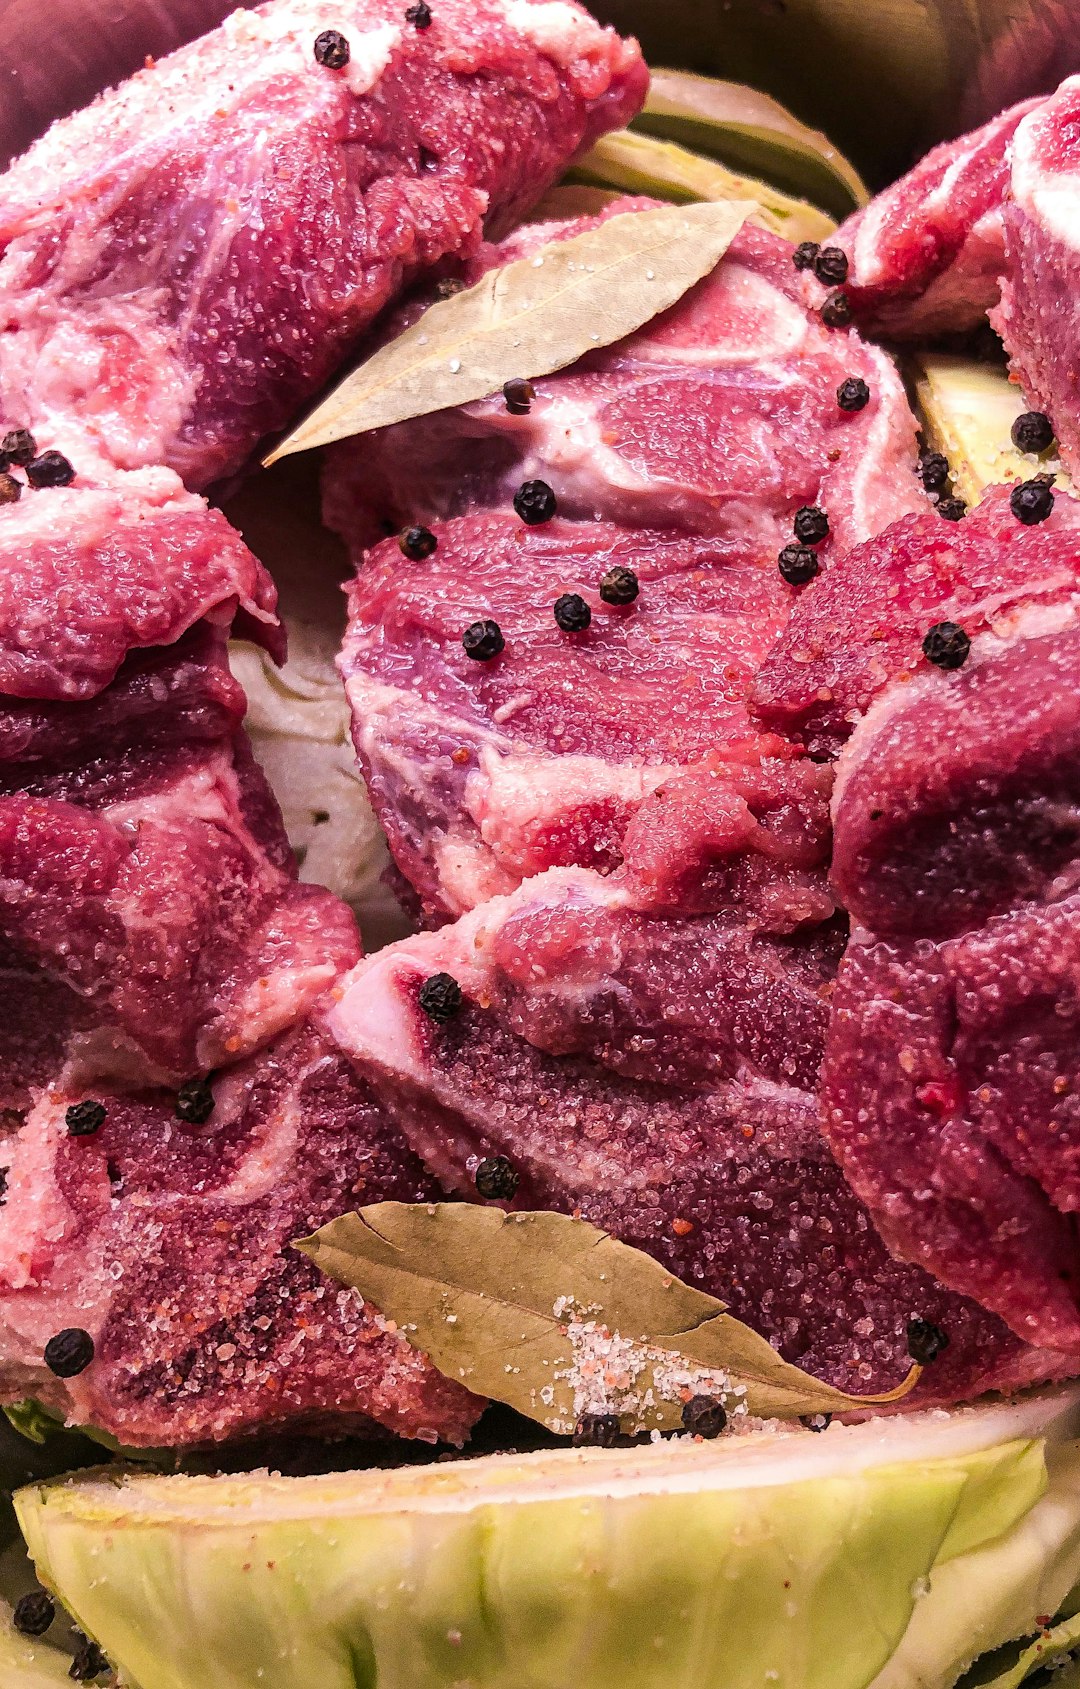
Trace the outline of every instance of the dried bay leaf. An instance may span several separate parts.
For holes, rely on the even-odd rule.
[[[603,137],[573,168],[567,178],[568,182],[615,188],[622,192],[659,197],[681,202],[753,199],[757,207],[749,219],[795,243],[807,240],[826,241],[836,228],[835,221],[806,200],[794,198],[762,181],[734,173],[724,165],[669,141],[625,129]]]
[[[329,1276],[356,1289],[428,1356],[441,1372],[565,1435],[572,1429],[584,1395],[590,1407],[619,1412],[625,1430],[678,1430],[687,1393],[725,1394],[728,1404],[765,1417],[793,1417],[894,1401],[911,1389],[921,1370],[913,1366],[899,1389],[882,1396],[853,1397],[820,1382],[780,1358],[767,1341],[729,1314],[719,1300],[678,1280],[651,1257],[580,1220],[549,1212],[506,1213],[500,1209],[455,1203],[420,1205],[384,1202],[335,1220],[296,1245]],[[607,1374],[598,1400],[599,1374]]]
[[[492,395],[513,377],[533,378],[566,367],[588,352],[620,340],[669,307],[715,267],[755,205],[740,200],[618,214],[594,230],[546,246],[532,256],[487,273],[477,284],[432,305],[416,323],[380,348],[346,379],[264,460],[268,464],[289,454]]]

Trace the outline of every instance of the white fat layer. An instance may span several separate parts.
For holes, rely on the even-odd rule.
[[[381,1514],[466,1512],[485,1505],[599,1496],[614,1500],[644,1496],[749,1490],[852,1476],[909,1462],[961,1459],[998,1445],[1044,1437],[1058,1441],[1080,1430],[1080,1391],[1075,1385],[988,1407],[916,1413],[848,1426],[834,1423],[823,1433],[772,1426],[708,1443],[672,1442],[631,1450],[570,1449],[522,1455],[495,1455],[423,1468],[292,1478],[256,1473],[236,1478],[128,1476],[116,1482],[73,1480],[49,1491],[49,1508],[115,1525],[119,1520],[187,1523],[203,1537],[217,1528]]]
[[[1065,172],[1048,169],[1045,162],[1045,146],[1059,126],[1061,105],[1070,112],[1080,89],[1080,76],[1066,79],[1051,99],[1031,112],[1018,126],[1011,145],[1011,194],[1017,205],[1066,247],[1080,250],[1080,168]]]
[[[506,10],[507,23],[528,39],[542,52],[567,69],[603,45],[608,37],[587,13],[563,0],[509,0]]]

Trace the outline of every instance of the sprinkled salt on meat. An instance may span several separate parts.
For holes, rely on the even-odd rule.
[[[436,524],[438,551],[414,563],[390,540],[369,555],[350,592],[350,628],[342,659],[358,752],[399,867],[432,910],[455,914],[555,863],[626,868],[657,902],[708,908],[738,897],[782,928],[831,913],[820,880],[827,853],[828,772],[792,762],[788,744],[751,721],[744,702],[756,667],[783,625],[793,595],[772,566],[744,562],[733,546],[676,534],[556,520],[530,528],[515,515],[479,514]],[[472,661],[462,646],[462,632],[481,617],[495,618],[506,648],[494,662]],[[589,630],[568,636],[556,623],[552,606],[566,592],[578,593],[591,610]],[[632,570],[640,591],[630,605],[610,606],[600,585],[612,569]]]
[[[998,299],[1005,260],[1003,209],[1009,177],[1006,155],[1020,122],[1041,103],[1031,98],[1001,113],[977,130],[935,147],[907,174],[842,223],[833,240],[849,257],[851,268],[844,288],[856,321],[865,332],[897,339],[918,339],[974,328]]]
[[[477,1170],[483,1158],[506,1156],[519,1177],[514,1205],[575,1212],[656,1256],[682,1277],[715,1293],[789,1357],[831,1382],[862,1393],[889,1388],[907,1371],[906,1322],[923,1316],[947,1329],[951,1344],[913,1400],[945,1402],[1066,1372],[1068,1362],[1026,1346],[975,1303],[944,1290],[919,1268],[893,1260],[819,1137],[813,1089],[842,930],[782,941],[750,937],[735,916],[680,920],[642,917],[614,884],[579,869],[548,873],[437,932],[399,942],[359,966],[330,1015],[330,1030],[407,1138],[447,1185],[477,1200]],[[423,1007],[425,982],[444,972],[459,982],[463,998],[456,1012],[435,1018]]]
[[[333,17],[350,44],[348,62],[337,68],[318,63],[313,47],[328,18],[316,0],[271,0],[166,58],[51,129],[0,181],[0,418],[46,436],[76,461],[129,468],[166,462],[197,488],[242,467],[261,437],[283,425],[324,382],[401,285],[440,261],[472,253],[486,224],[497,232],[518,218],[580,149],[634,115],[648,80],[639,52],[567,0],[441,0],[429,29],[415,30],[389,0],[348,0]]]
[[[654,529],[676,527],[736,542],[746,560],[774,563],[801,505],[821,505],[831,516],[832,546],[852,545],[923,502],[913,477],[915,425],[892,362],[853,334],[830,330],[806,307],[789,243],[749,223],[740,231],[714,272],[671,309],[613,347],[590,355],[572,369],[535,380],[536,395],[525,414],[514,414],[501,396],[400,424],[334,447],[327,479],[326,518],[358,551],[386,521],[393,529],[486,508],[508,510],[521,483],[538,477],[553,488],[562,515]],[[470,279],[605,219],[533,225],[483,252],[468,274]],[[866,381],[871,400],[859,411],[846,411],[837,403],[837,389],[850,377]],[[615,201],[603,217],[644,209],[648,200]]]
[[[91,1423],[131,1445],[204,1443],[276,1427],[342,1431],[387,1430],[430,1440],[463,1441],[482,1404],[434,1369],[352,1292],[330,1283],[289,1243],[363,1201],[431,1199],[437,1188],[368,1091],[313,1026],[293,1032],[213,1085],[214,1110],[202,1125],[178,1119],[175,1094],[145,1091],[120,1095],[94,1088],[106,1114],[95,1132],[73,1137],[66,1119],[79,1093],[46,1091],[17,1137],[4,1143],[8,1194],[0,1215],[0,1391],[7,1400],[30,1395],[77,1424]],[[86,1331],[95,1343],[92,1363],[72,1378],[57,1377],[42,1360],[48,1338],[69,1327]]]

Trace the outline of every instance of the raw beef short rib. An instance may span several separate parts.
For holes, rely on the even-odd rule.
[[[475,251],[485,224],[499,231],[520,216],[581,147],[630,119],[644,97],[647,75],[636,46],[601,28],[571,0],[441,0],[429,28],[417,29],[389,0],[349,0],[330,15],[314,0],[272,0],[255,11],[237,11],[217,30],[161,61],[50,130],[0,181],[0,418],[48,437],[82,469],[169,464],[196,489],[242,467],[263,435],[283,426],[329,376],[403,284],[434,265]],[[317,62],[313,46],[330,21],[347,37],[351,57],[340,69]]]

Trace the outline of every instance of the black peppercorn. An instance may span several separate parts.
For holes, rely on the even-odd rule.
[[[805,241],[796,246],[793,256],[793,262],[796,269],[801,271],[812,268],[815,264],[821,249],[819,243],[811,241]]]
[[[948,461],[942,453],[930,452],[922,455],[919,460],[918,472],[924,488],[929,492],[941,491],[948,483],[950,471]]]
[[[837,403],[841,409],[847,412],[858,412],[868,404],[871,395],[869,386],[862,378],[852,377],[844,380],[836,392]]]
[[[412,561],[424,561],[437,551],[438,542],[436,536],[426,526],[416,525],[406,529],[399,537],[399,547],[405,557]]]
[[[921,1318],[917,1317],[909,1321],[906,1330],[907,1349],[911,1359],[920,1365],[926,1366],[936,1359],[949,1345],[950,1340],[946,1332],[939,1326]]]
[[[90,1682],[110,1671],[109,1662],[98,1644],[83,1636],[78,1644],[68,1675],[76,1682]]]
[[[589,1413],[582,1416],[575,1426],[572,1439],[574,1446],[595,1446],[607,1448],[614,1447],[619,1438],[621,1430],[619,1416],[613,1413]]]
[[[21,483],[15,477],[3,470],[0,470],[0,505],[12,504],[20,499],[22,491]]]
[[[511,1162],[504,1156],[493,1156],[482,1159],[475,1170],[474,1181],[478,1194],[487,1200],[511,1201],[516,1193],[520,1182],[518,1173]]]
[[[829,521],[825,511],[815,506],[804,506],[797,511],[794,518],[793,527],[796,538],[803,546],[812,546],[822,543],[829,535]]]
[[[1053,489],[1047,477],[1040,476],[1022,483],[1013,489],[1010,495],[1010,507],[1015,517],[1024,525],[1035,525],[1047,519],[1052,512],[1054,501]]]
[[[1040,454],[1047,451],[1054,443],[1055,437],[1052,425],[1047,415],[1036,411],[1021,413],[1012,424],[1011,437],[1013,444],[1021,453]]]
[[[813,550],[801,545],[788,545],[783,548],[778,557],[778,565],[781,576],[790,586],[804,586],[818,574],[820,567],[819,561]]]
[[[819,1413],[800,1416],[800,1423],[808,1430],[815,1433],[824,1432],[832,1422],[832,1415],[828,1413]]]
[[[925,635],[922,644],[923,653],[929,662],[945,670],[958,670],[967,659],[970,651],[970,639],[962,627],[952,621],[943,621],[932,626]]]
[[[350,59],[350,47],[347,38],[337,29],[328,29],[318,35],[314,43],[314,57],[321,66],[333,70],[340,70],[348,64]]]
[[[432,22],[432,13],[425,0],[419,0],[414,4],[409,6],[405,12],[405,19],[419,31],[423,31],[429,28]]]
[[[828,295],[820,309],[820,316],[824,325],[829,328],[839,328],[848,326],[852,319],[852,311],[848,295],[838,288]]]
[[[957,497],[940,497],[935,504],[936,513],[944,519],[951,521],[961,521],[966,515],[968,506],[965,501]]]
[[[206,1123],[213,1112],[215,1105],[214,1091],[206,1078],[196,1076],[183,1082],[177,1092],[174,1108],[176,1117],[185,1123],[200,1126]]]
[[[467,656],[476,661],[489,661],[498,656],[505,648],[505,640],[498,624],[493,619],[484,619],[471,624],[462,634],[462,645]]]
[[[14,1608],[13,1620],[15,1628],[21,1634],[35,1637],[43,1635],[50,1627],[55,1618],[55,1604],[46,1591],[39,1589],[23,1595]]]
[[[89,1136],[98,1132],[107,1117],[106,1107],[99,1101],[87,1099],[67,1107],[65,1114],[65,1125],[70,1136],[75,1137]]]
[[[518,415],[527,414],[535,397],[535,390],[531,382],[523,378],[514,378],[504,382],[502,390],[507,410],[512,414]]]
[[[27,429],[16,429],[7,432],[0,441],[0,451],[9,463],[23,467],[27,466],[37,455],[37,446],[33,436]]]
[[[579,594],[567,593],[560,596],[554,603],[553,612],[556,623],[561,630],[568,633],[585,631],[591,623],[591,611],[589,605]]]
[[[95,1345],[89,1333],[81,1328],[66,1328],[47,1340],[44,1351],[44,1362],[56,1377],[69,1378],[77,1376],[87,1369],[94,1359]]]
[[[418,995],[418,1002],[421,1009],[435,1023],[446,1023],[459,1013],[463,1002],[463,994],[458,981],[445,971],[429,976],[421,985]]]
[[[719,1436],[727,1426],[727,1414],[722,1404],[714,1398],[707,1395],[696,1395],[684,1405],[682,1416],[683,1429],[689,1433],[709,1439]]]
[[[602,601],[612,606],[624,606],[630,604],[638,597],[640,589],[638,578],[634,570],[621,566],[615,566],[604,575],[599,585],[599,594]]]
[[[57,451],[49,450],[34,458],[26,467],[26,474],[30,486],[35,489],[55,488],[69,485],[75,479],[75,471],[67,457]]]
[[[556,496],[552,488],[542,480],[535,479],[523,483],[514,496],[513,503],[515,511],[523,521],[530,525],[538,525],[548,522],[555,516],[557,508]]]
[[[814,262],[814,269],[817,279],[825,286],[836,286],[846,281],[848,275],[849,263],[846,253],[838,247],[828,246],[821,248]]]
[[[6,1202],[8,1187],[8,1177],[10,1169],[7,1165],[0,1168],[0,1207],[4,1206]]]

